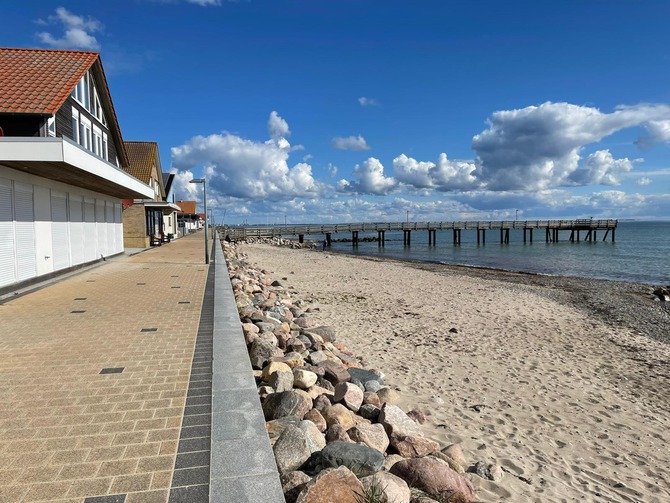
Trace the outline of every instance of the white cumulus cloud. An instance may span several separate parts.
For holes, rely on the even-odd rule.
[[[609,150],[600,150],[589,155],[583,162],[579,168],[570,174],[570,180],[577,185],[619,185],[622,177],[633,169],[633,164],[641,160],[630,160],[626,158],[618,159],[613,158]]]
[[[638,139],[637,143],[640,148],[644,150],[648,149],[659,143],[670,143],[670,120],[654,120],[646,123],[644,127],[648,130],[648,135]]]
[[[63,7],[58,7],[53,15],[48,16],[46,20],[40,19],[36,22],[41,25],[57,25],[63,27],[64,33],[59,37],[45,31],[37,33],[37,36],[41,42],[54,48],[63,49],[99,50],[100,45],[93,33],[102,30],[102,24],[94,18],[90,17],[86,18],[72,13]]]
[[[491,190],[539,190],[576,182],[570,176],[580,168],[581,151],[584,146],[598,141],[622,129],[670,119],[670,105],[641,105],[626,107],[619,107],[612,113],[602,113],[596,108],[573,105],[568,103],[554,103],[548,102],[538,106],[532,106],[522,109],[495,112],[488,121],[489,128],[473,138],[472,146],[477,155],[475,176]]]
[[[429,161],[418,161],[403,154],[393,159],[394,176],[400,182],[417,189],[434,189],[440,191],[465,190],[472,190],[478,188],[479,184],[473,173],[476,168],[474,163],[466,161],[450,161],[445,153],[441,153],[436,163]]]
[[[288,124],[284,119],[280,117],[276,111],[272,111],[269,117],[267,125],[267,129],[269,134],[272,139],[284,138],[289,137],[291,133]]]
[[[356,136],[342,137],[334,137],[331,142],[332,146],[337,149],[341,150],[362,151],[366,150],[370,150],[371,147],[367,144],[366,140],[360,135]]]
[[[340,192],[352,192],[362,194],[387,195],[395,189],[397,184],[396,180],[392,177],[388,177],[384,175],[384,168],[382,164],[378,159],[371,157],[362,164],[356,166],[353,172],[354,181],[348,181],[343,179],[338,182],[337,187]]]
[[[242,199],[262,198],[275,201],[291,199],[295,197],[315,198],[324,191],[324,186],[313,178],[311,165],[301,162],[290,168],[288,164],[291,146],[284,137],[273,138],[265,142],[256,142],[226,132],[207,136],[195,136],[182,145],[172,148],[172,166],[178,173],[191,172],[198,166],[203,166],[209,194],[221,196],[230,196]],[[288,134],[288,126],[282,118],[280,128],[269,128],[271,135],[281,130]],[[273,112],[270,117],[269,124],[274,122],[277,115]]]
[[[647,186],[651,184],[653,180],[647,177],[641,177],[636,181],[636,185],[641,186]]]

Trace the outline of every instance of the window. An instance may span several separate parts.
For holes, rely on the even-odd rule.
[[[102,133],[101,129],[94,125],[92,130],[93,132],[93,152],[100,157],[103,157],[102,148]]]
[[[89,73],[87,72],[78,83],[74,90],[72,91],[71,96],[81,104],[88,110],[90,110],[90,90]]]
[[[87,72],[78,83],[70,95],[95,117],[102,125],[106,125],[106,121],[98,92],[95,86],[94,79],[90,72]]]
[[[103,152],[102,157],[106,160],[108,160],[108,139],[107,134],[103,132],[102,137],[102,148]]]
[[[93,151],[92,133],[90,120],[83,116],[80,116],[80,139],[79,143],[88,150]]]
[[[56,135],[56,131],[55,116],[52,116],[47,119],[47,132],[48,136],[55,137]]]
[[[72,110],[72,139],[77,143],[81,144],[80,136],[79,131],[79,114],[78,110],[73,107]]]

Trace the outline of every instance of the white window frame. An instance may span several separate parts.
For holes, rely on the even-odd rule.
[[[47,135],[51,137],[55,137],[56,135],[56,127],[55,116],[53,115],[47,119]]]
[[[80,135],[83,137],[80,143],[83,147],[90,151],[93,151],[92,130],[92,124],[90,120],[81,114],[80,119]]]
[[[81,144],[80,138],[80,134],[79,111],[74,107],[72,107],[72,127],[73,129],[72,138],[76,143]]]
[[[102,130],[94,124],[92,127],[93,151],[98,157],[103,157],[102,152]]]
[[[104,131],[102,134],[102,146],[103,154],[102,156],[107,162],[108,158],[108,137],[107,135]]]
[[[86,73],[80,80],[70,95],[86,109],[90,111],[91,107],[90,79],[89,72]]]

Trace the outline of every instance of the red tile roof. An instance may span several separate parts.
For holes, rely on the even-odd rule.
[[[144,183],[148,184],[151,177],[151,173],[155,158],[157,154],[157,144],[153,142],[125,141],[124,142],[129,158],[130,166],[124,169],[127,172]],[[158,171],[162,171],[159,166]]]
[[[196,212],[196,201],[181,201],[181,200],[176,202],[177,205],[181,207],[181,211],[178,213],[183,214],[195,214]]]
[[[0,113],[20,113],[55,114],[68,97],[80,79],[99,58],[99,54],[94,52],[62,50],[0,48]]]

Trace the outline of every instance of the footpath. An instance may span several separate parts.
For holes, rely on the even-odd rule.
[[[28,294],[0,302],[0,503],[48,501],[66,503],[197,503],[210,501],[212,445],[212,367],[214,331],[215,264],[205,265],[202,232],[129,257],[122,255]],[[275,493],[278,480],[275,467],[263,462],[263,482],[258,489]],[[214,477],[220,499],[227,483],[242,488],[245,484],[222,473]],[[228,280],[218,241],[212,258],[219,257],[220,274]],[[255,455],[270,448],[262,443],[264,431],[259,433],[258,448],[247,455]],[[226,454],[217,450],[214,460],[226,459]],[[214,431],[225,431],[229,426],[218,424]],[[218,289],[230,289],[230,284],[222,282]],[[244,360],[238,371],[247,372]]]

